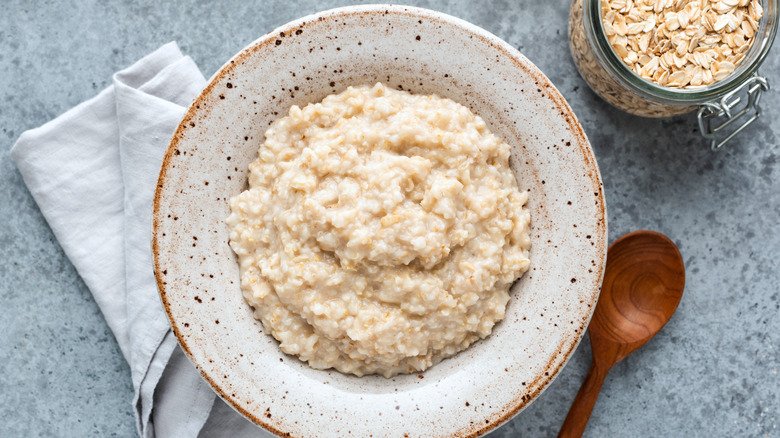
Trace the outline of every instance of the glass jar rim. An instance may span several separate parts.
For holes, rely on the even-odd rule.
[[[680,89],[661,86],[641,77],[629,68],[617,55],[607,39],[604,31],[601,13],[601,0],[583,0],[585,33],[602,65],[624,86],[643,97],[669,105],[694,105],[714,100],[738,88],[754,74],[765,59],[770,50],[778,29],[778,0],[761,0],[764,13],[755,36],[755,41],[736,70],[725,79],[699,89]]]

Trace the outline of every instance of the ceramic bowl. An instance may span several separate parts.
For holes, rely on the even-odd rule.
[[[154,204],[153,245],[156,278],[163,303],[182,348],[219,396],[250,420],[281,436],[433,437],[478,436],[502,424],[523,409],[549,385],[573,353],[587,327],[599,293],[606,256],[607,231],[605,201],[596,161],[582,128],[560,93],[532,63],[501,39],[465,21],[433,11],[409,7],[376,5],[333,9],[294,21],[258,39],[224,64],[188,110],[172,140],[161,171]],[[512,147],[511,165],[521,189],[529,190],[532,221],[531,269],[513,286],[506,316],[489,337],[422,373],[386,378],[378,376],[357,377],[313,369],[280,351],[277,343],[254,318],[240,291],[237,261],[228,244],[228,200],[247,187],[247,165],[255,159],[266,128],[294,105],[304,106],[351,86],[381,82],[395,88],[447,97],[469,107]]]

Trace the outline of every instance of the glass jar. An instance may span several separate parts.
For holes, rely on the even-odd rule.
[[[712,141],[712,149],[718,149],[758,117],[761,112],[759,104],[762,91],[768,90],[769,85],[766,79],[758,75],[758,69],[769,52],[778,28],[778,0],[762,0],[763,14],[753,43],[745,57],[732,73],[724,79],[698,89],[680,89],[661,86],[639,76],[624,63],[613,50],[604,31],[602,19],[601,0],[574,0],[571,7],[569,21],[569,38],[572,55],[579,72],[595,93],[617,108],[642,117],[669,117],[697,110],[701,134]],[[741,97],[746,94],[747,98],[744,102]]]

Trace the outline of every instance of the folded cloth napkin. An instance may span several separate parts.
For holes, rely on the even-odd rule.
[[[92,293],[130,366],[134,391],[133,405],[138,431],[141,437],[269,436],[233,411],[219,399],[179,348],[160,303],[152,268],[150,231],[153,196],[163,157],[169,142],[187,107],[205,85],[205,79],[191,59],[182,55],[176,43],[169,43],[113,76],[113,84],[94,97],[39,128],[24,132],[11,150],[11,156],[60,244]]]

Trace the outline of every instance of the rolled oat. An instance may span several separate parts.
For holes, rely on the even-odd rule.
[[[763,13],[763,9],[759,0],[601,0],[602,19],[604,32],[618,57],[636,74],[662,86],[689,89],[701,88],[728,77],[744,58],[754,41],[754,36]]]

